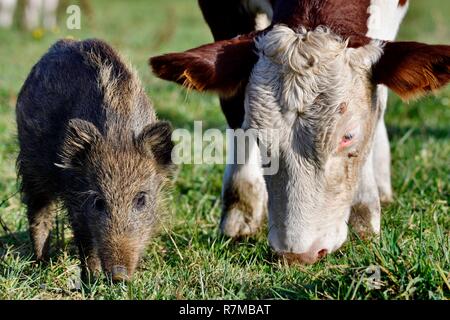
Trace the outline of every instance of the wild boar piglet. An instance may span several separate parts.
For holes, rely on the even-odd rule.
[[[168,122],[158,121],[154,110],[136,74],[109,45],[99,40],[74,41],[70,40],[61,40],[54,44],[33,68],[21,90],[18,100],[16,112],[20,150],[17,163],[23,201],[26,205],[32,242],[37,260],[47,259],[50,233],[57,203],[61,203],[67,211],[79,251],[84,275],[89,271],[94,274],[102,269],[116,281],[129,279],[135,270],[139,259],[149,240],[156,231],[163,211],[159,205],[164,190],[175,168],[171,160],[172,143],[171,138],[172,128]]]

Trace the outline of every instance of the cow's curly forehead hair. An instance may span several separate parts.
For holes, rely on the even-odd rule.
[[[337,108],[348,92],[348,85],[358,76],[368,79],[371,66],[382,55],[382,49],[379,42],[374,41],[364,47],[354,48],[348,48],[348,41],[333,33],[327,27],[320,27],[309,31],[303,27],[295,30],[283,25],[276,25],[273,29],[255,40],[260,60],[259,64],[265,65],[268,70],[275,71],[280,75],[282,83],[282,98],[284,105],[302,111],[308,106],[312,105],[319,95],[332,93]]]
[[[285,66],[300,74],[304,74],[310,68],[322,66],[328,64],[337,57],[343,53],[347,46],[347,42],[343,41],[340,37],[330,32],[329,28],[320,27],[312,31],[308,31],[303,27],[295,30],[283,25],[276,25],[273,29],[264,35],[256,39],[256,47],[262,55],[266,56],[275,63]]]

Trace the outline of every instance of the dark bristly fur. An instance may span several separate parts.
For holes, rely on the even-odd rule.
[[[37,260],[45,259],[48,252],[49,235],[52,225],[54,203],[61,201],[68,212],[83,266],[94,272],[103,269],[117,279],[123,279],[131,276],[148,239],[154,234],[160,214],[157,207],[158,195],[173,167],[169,157],[172,149],[171,128],[167,122],[159,122],[137,76],[107,44],[99,40],[74,41],[62,40],[52,46],[34,67],[23,86],[18,99],[16,111],[20,150],[17,162],[23,200],[27,206],[31,235]]]

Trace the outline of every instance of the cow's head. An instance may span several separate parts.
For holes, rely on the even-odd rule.
[[[385,42],[373,40],[361,47],[350,47],[347,42],[324,28],[309,31],[292,29],[279,25],[256,37],[250,35],[218,42],[181,53],[169,54],[151,59],[151,64],[156,75],[164,79],[177,82],[200,91],[214,90],[223,96],[232,96],[241,86],[246,86],[245,113],[244,128],[266,129],[271,128],[279,130],[280,140],[279,148],[271,151],[279,156],[279,172],[266,178],[269,201],[269,240],[272,247],[279,253],[302,256],[301,260],[312,262],[325,253],[338,249],[347,237],[347,224],[363,166],[372,148],[374,132],[380,113],[377,84],[385,84],[406,100],[439,88],[450,80],[450,46],[439,46],[408,42]]]

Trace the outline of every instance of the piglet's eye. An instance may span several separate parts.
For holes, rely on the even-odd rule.
[[[140,192],[135,198],[134,203],[134,207],[138,210],[142,210],[146,207],[147,203],[147,194],[144,192]]]

